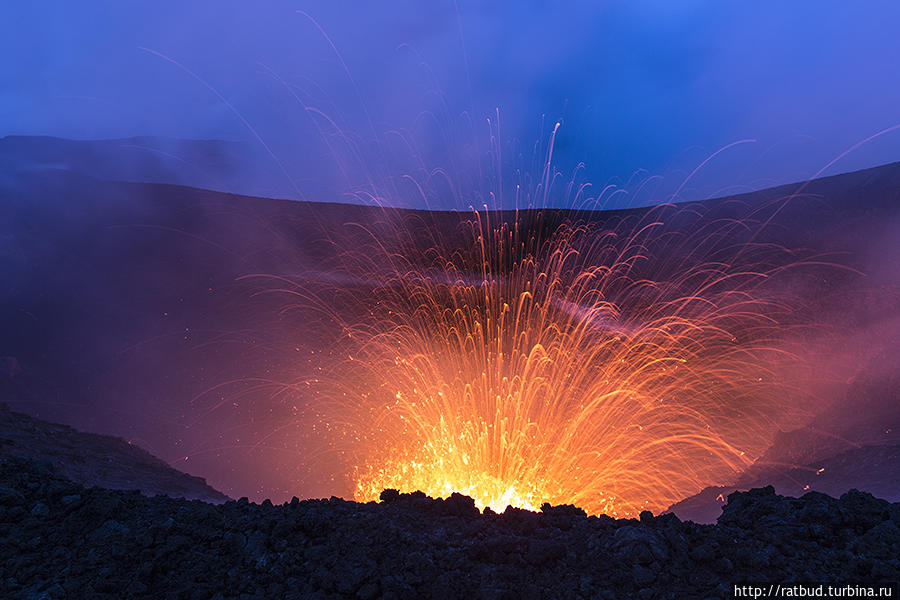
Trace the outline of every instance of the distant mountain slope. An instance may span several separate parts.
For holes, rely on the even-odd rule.
[[[296,192],[285,179],[273,161],[261,159],[252,146],[242,142],[219,140],[192,140],[147,136],[116,139],[90,140],[75,140],[44,136],[8,136],[0,138],[0,171],[20,171],[40,172],[50,170],[62,170],[103,180],[175,184],[226,192],[262,195],[273,197],[296,197]]]
[[[172,497],[216,503],[228,501],[228,497],[207,485],[204,479],[191,476],[176,470],[141,448],[118,437],[80,432],[68,426],[49,423],[11,410],[0,402],[0,457],[26,457],[33,460],[50,462],[60,474],[86,487],[96,486],[109,489],[138,490],[149,497],[160,494]]]
[[[733,485],[708,487],[699,493],[671,506],[669,510],[682,519],[708,523],[715,520],[730,493],[772,484],[779,494],[798,497],[811,490],[838,496],[854,488],[862,489],[890,501],[900,501],[900,373],[897,369],[896,358],[900,353],[900,345],[877,356],[866,369],[855,378],[844,399],[816,416],[807,426],[777,435],[768,451],[744,472]]]

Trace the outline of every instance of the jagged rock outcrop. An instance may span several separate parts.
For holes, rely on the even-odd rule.
[[[799,499],[777,496],[771,487],[731,495],[717,525],[700,525],[669,515],[642,514],[638,521],[588,516],[573,507],[544,507],[540,514],[512,508],[501,514],[479,513],[471,499],[457,494],[446,500],[433,500],[422,494],[384,493],[380,503],[359,504],[338,499],[252,504],[243,499],[218,505],[97,488],[86,489],[59,476],[47,465],[10,457],[0,462],[0,586],[9,598],[183,598],[187,599],[412,598],[702,598],[727,596],[735,584],[751,581],[889,582],[900,578],[900,506],[854,490],[837,499],[813,492]]]
[[[9,409],[5,404],[0,403],[0,457],[26,457],[38,461],[47,461],[62,475],[73,481],[86,486],[98,486],[111,489],[136,490],[151,496],[159,494],[214,503],[226,502],[229,498],[208,485],[204,479],[180,472],[145,450],[118,437],[81,432],[64,425],[50,423]]]

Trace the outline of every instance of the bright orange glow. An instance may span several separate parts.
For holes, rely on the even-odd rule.
[[[535,509],[544,502],[579,505],[589,512],[631,517],[645,509],[657,511],[709,484],[725,481],[762,452],[787,401],[771,370],[777,335],[789,308],[766,286],[775,270],[765,258],[772,248],[731,242],[731,234],[748,229],[740,222],[675,229],[662,221],[621,219],[615,223],[564,222],[553,225],[540,213],[505,216],[485,211],[465,223],[452,244],[445,238],[420,239],[431,227],[387,226],[391,233],[367,228],[343,261],[344,281],[341,301],[320,302],[344,328],[345,358],[322,378],[331,382],[332,422],[354,442],[350,460],[356,500],[375,500],[385,487],[445,498],[455,491],[474,497],[477,505],[502,511],[507,505]],[[354,319],[337,306],[358,306]],[[666,208],[659,215],[678,216],[680,211]]]

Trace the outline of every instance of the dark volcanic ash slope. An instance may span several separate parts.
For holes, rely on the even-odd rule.
[[[480,514],[470,498],[455,494],[445,501],[385,491],[382,503],[359,504],[338,499],[255,505],[243,500],[217,505],[80,486],[56,475],[47,467],[20,458],[0,461],[0,587],[5,598],[215,598],[263,599],[268,598],[526,598],[692,598],[731,597],[735,584],[750,582],[783,583],[801,581],[884,584],[900,577],[900,506],[854,490],[837,499],[813,492],[798,500],[777,496],[771,487],[731,495],[717,526],[682,522],[673,515],[654,517],[646,512],[639,521],[587,516],[576,507],[545,507],[540,514],[510,508],[502,514]]]
[[[50,423],[11,411],[5,404],[0,403],[0,458],[23,457],[48,462],[61,474],[78,484],[121,490],[137,490],[146,495],[162,495],[215,503],[225,502],[229,498],[206,484],[204,479],[180,472],[141,448],[118,437],[80,432],[68,426]]]
[[[896,367],[896,357],[900,351],[900,344],[874,358],[869,366],[856,376],[843,399],[818,415],[805,426],[791,431],[779,433],[766,453],[737,478],[733,485],[710,487],[668,508],[681,518],[706,523],[713,522],[719,514],[725,499],[730,493],[772,484],[778,493],[797,497],[808,491],[817,491],[837,496],[853,488],[865,490],[890,501],[900,501],[900,372]]]

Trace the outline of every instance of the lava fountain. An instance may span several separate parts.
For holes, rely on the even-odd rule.
[[[287,291],[315,304],[342,328],[341,339],[329,353],[338,359],[316,381],[331,402],[320,409],[329,431],[340,431],[341,454],[348,455],[355,500],[372,501],[386,488],[444,497],[455,491],[471,496],[479,506],[501,511],[508,505],[534,510],[544,502],[579,505],[589,512],[631,517],[646,509],[657,511],[709,484],[726,481],[762,453],[786,408],[786,390],[772,367],[790,356],[777,341],[788,325],[791,306],[770,284],[789,262],[785,250],[754,242],[747,220],[708,221],[689,210],[668,206],[596,220],[560,211],[475,212],[463,217],[416,216],[399,224],[394,216],[378,224],[358,225],[339,262],[341,285],[324,285],[325,292],[300,284]]]

